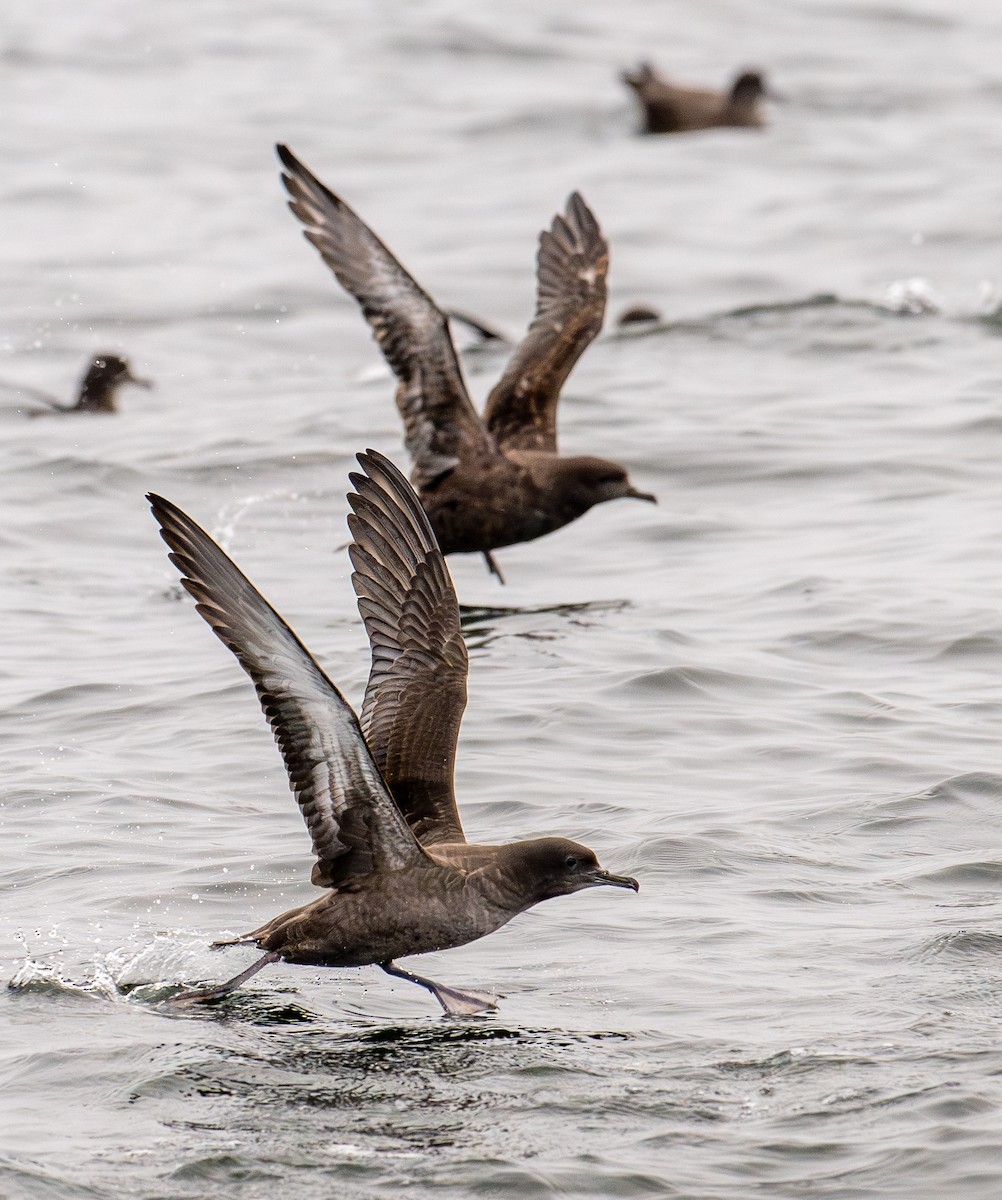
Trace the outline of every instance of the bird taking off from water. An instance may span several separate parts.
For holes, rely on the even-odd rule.
[[[277,147],[291,211],[303,224],[305,234],[345,289],[357,300],[398,383],[396,398],[413,464],[412,479],[443,553],[481,552],[492,572],[504,581],[491,551],[545,535],[573,521],[598,504],[624,496],[654,502],[654,495],[636,490],[622,465],[604,458],[558,454],[555,416],[561,389],[579,357],[599,332],[605,312],[608,246],[591,211],[577,192],[571,195],[566,208],[539,237],[536,315],[488,398],[483,418],[476,412],[464,382],[445,313],[417,283],[367,225],[284,146]]]
[[[315,857],[311,882],[325,890],[319,899],[278,916],[232,942],[255,944],[266,954],[238,976],[214,988],[181,993],[173,1002],[188,1005],[219,1000],[270,962],[329,967],[379,966],[388,974],[417,983],[432,993],[448,1015],[468,1015],[497,1006],[489,993],[443,985],[398,967],[397,958],[464,945],[495,930],[540,901],[600,885],[639,890],[636,880],[604,871],[591,849],[559,836],[491,846],[466,841],[456,803],[453,776],[458,733],[466,701],[468,661],[454,588],[425,514],[408,482],[386,458],[372,451],[357,456],[363,472],[351,474],[352,581],[370,641],[373,662],[359,719],[298,637],[223,551],[197,524],[170,502],[151,494],[152,510],[197,610],[253,680],[311,837]]]

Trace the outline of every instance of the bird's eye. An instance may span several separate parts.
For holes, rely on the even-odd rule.
[[[572,855],[570,855],[565,858],[564,863],[566,869],[573,869],[578,866],[578,861],[576,857]]]

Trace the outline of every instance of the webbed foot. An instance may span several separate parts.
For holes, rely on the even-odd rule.
[[[462,990],[438,984],[431,980],[406,971],[391,962],[379,963],[382,970],[388,974],[417,984],[432,993],[447,1016],[470,1016],[481,1012],[497,1010],[497,1000],[504,998],[483,990],[468,989]]]
[[[264,967],[280,959],[280,954],[269,951],[264,956],[238,975],[214,988],[206,989],[195,989],[177,994],[166,1001],[171,1005],[179,1007],[187,1007],[197,1004],[210,1004],[218,1001],[235,990]]]
[[[442,1007],[445,1014],[449,1016],[469,1016],[486,1011],[496,1011],[498,1007],[497,1001],[502,998],[490,992],[476,989],[468,989],[462,990],[437,984],[429,988]]]

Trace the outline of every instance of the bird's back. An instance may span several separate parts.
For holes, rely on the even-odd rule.
[[[508,890],[485,885],[474,869],[489,864],[489,847],[464,846],[465,855],[456,853],[452,867],[439,860],[423,867],[363,878],[341,888],[328,890],[319,899],[277,916],[248,936],[264,949],[277,952],[286,962],[327,967],[354,967],[387,962],[410,955],[458,947],[499,929],[523,908],[508,901]]]

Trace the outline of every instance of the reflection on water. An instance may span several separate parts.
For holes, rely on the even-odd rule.
[[[460,605],[460,620],[469,648],[483,650],[490,646],[496,639],[508,637],[544,641],[559,637],[569,627],[584,629],[598,627],[606,623],[604,619],[628,608],[631,602],[624,600],[531,607],[471,606]]]

